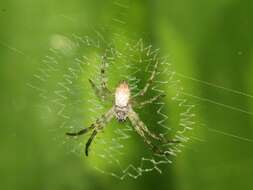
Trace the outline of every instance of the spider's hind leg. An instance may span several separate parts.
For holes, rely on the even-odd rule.
[[[100,77],[99,77],[101,81],[100,84],[100,86],[96,85],[92,79],[89,79],[89,81],[95,93],[100,100],[104,100],[109,97],[112,93],[110,91],[107,86],[107,85],[106,68],[106,54],[102,56],[102,58],[100,70]]]
[[[135,96],[144,96],[150,87],[154,80],[157,73],[158,66],[159,64],[159,60],[156,60],[155,65],[154,63],[153,71],[152,69],[151,74],[146,83],[146,84],[143,89],[139,90],[141,91]]]
[[[102,57],[101,63],[100,74],[101,84],[100,84],[102,89],[105,91],[109,91],[109,90],[107,86],[107,78],[106,73],[107,61],[106,57],[107,59],[106,52]]]
[[[161,98],[162,98],[166,96],[165,94],[161,94],[154,96],[154,97],[149,99],[149,100],[144,101],[140,103],[138,103],[134,102],[134,107],[139,108],[141,108],[148,104],[151,104]]]
[[[90,80],[89,78],[89,81],[93,90],[94,90],[95,95],[101,100],[104,100],[106,96],[106,94],[103,89],[98,87],[91,78]]]

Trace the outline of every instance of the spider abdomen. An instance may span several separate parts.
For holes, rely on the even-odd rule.
[[[119,107],[125,107],[129,104],[130,94],[130,90],[128,85],[126,81],[122,81],[116,89],[115,96],[115,105]]]

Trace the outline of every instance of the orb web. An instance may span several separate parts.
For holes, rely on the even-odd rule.
[[[101,32],[100,35],[88,36],[82,36],[74,34],[64,36],[62,35],[53,35],[51,41],[51,47],[49,53],[42,61],[41,66],[36,74],[34,74],[34,79],[29,85],[37,91],[42,98],[39,106],[44,108],[40,113],[42,117],[47,118],[47,124],[53,132],[56,141],[61,142],[70,151],[82,157],[85,157],[84,147],[91,133],[80,136],[74,138],[65,136],[66,132],[78,131],[89,126],[93,123],[113,105],[112,101],[102,101],[97,98],[90,85],[87,79],[92,79],[98,86],[103,79],[107,82],[110,90],[114,91],[119,81],[124,80],[128,81],[134,98],[144,86],[157,65],[155,77],[144,98],[139,98],[135,101],[145,101],[155,96],[164,94],[167,96],[159,99],[146,107],[135,109],[144,123],[150,131],[157,133],[169,140],[180,141],[180,143],[172,143],[156,144],[164,149],[164,154],[158,155],[151,151],[145,144],[142,138],[138,136],[129,122],[123,124],[119,123],[114,119],[97,135],[90,148],[90,155],[85,159],[86,167],[91,167],[105,174],[121,179],[132,178],[136,179],[146,173],[154,171],[162,174],[165,164],[170,164],[188,141],[187,133],[190,131],[195,123],[193,110],[194,106],[188,103],[182,92],[183,90],[180,83],[171,67],[168,57],[162,57],[157,49],[145,44],[142,39],[124,41],[120,35],[116,35],[110,43],[101,40]],[[105,64],[106,78],[102,78],[100,73],[102,58],[105,54]]]

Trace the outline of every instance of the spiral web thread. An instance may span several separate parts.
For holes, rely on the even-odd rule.
[[[91,147],[89,161],[90,165],[103,173],[117,178],[122,180],[128,177],[136,179],[146,173],[153,171],[162,172],[163,165],[172,163],[172,158],[177,155],[188,140],[187,132],[190,131],[195,123],[193,111],[194,105],[189,104],[182,94],[183,89],[180,86],[180,81],[176,79],[175,74],[171,69],[171,65],[168,61],[168,58],[160,58],[159,51],[151,46],[145,46],[142,40],[135,42],[123,42],[124,47],[116,49],[116,45],[121,38],[119,34],[110,44],[104,44],[101,40],[101,36],[93,38],[88,36],[83,37],[73,34],[69,37],[57,35],[58,41],[56,44],[52,43],[49,55],[45,56],[40,67],[29,85],[37,91],[42,99],[41,105],[46,108],[40,113],[46,117],[49,114],[54,115],[56,119],[48,126],[57,126],[50,129],[60,135],[56,135],[56,140],[65,144],[71,151],[84,157],[84,147],[89,134],[84,137],[78,137],[74,139],[66,138],[64,135],[66,131],[77,131],[85,127],[93,122],[109,109],[108,105],[98,100],[87,81],[88,78],[93,78],[96,84],[101,83],[101,78],[93,76],[99,76],[100,72],[101,55],[106,51],[107,57],[106,66],[107,70],[109,87],[117,85],[110,82],[110,77],[115,78],[128,80],[133,94],[137,94],[141,88],[141,83],[145,84],[145,79],[137,77],[139,73],[144,72],[137,64],[145,65],[145,75],[149,76],[152,71],[154,63],[158,60],[159,64],[155,79],[147,94],[166,94],[168,102],[164,102],[160,99],[154,103],[152,103],[156,110],[156,114],[159,119],[156,123],[156,127],[162,135],[176,141],[181,141],[177,144],[165,144],[161,145],[166,154],[160,155],[156,155],[149,150],[135,133],[131,125],[127,123],[122,126],[108,124],[102,133],[97,136]],[[178,106],[178,118],[177,125],[168,127],[168,122],[169,117],[165,110],[166,106],[170,102]],[[137,138],[147,150],[143,155],[141,152],[133,153],[128,149],[132,149],[128,142],[136,142]],[[174,92],[174,94],[167,94],[165,88]],[[146,121],[142,120],[151,131],[153,130]]]

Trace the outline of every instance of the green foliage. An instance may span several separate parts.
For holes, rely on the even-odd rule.
[[[202,82],[206,81],[226,87],[253,94],[252,81],[253,47],[252,2],[248,0],[241,1],[233,0],[216,1],[212,0],[180,1],[171,0],[167,1],[160,0],[152,1],[104,1],[100,0],[70,1],[54,1],[14,0],[0,2],[0,81],[1,87],[0,100],[1,112],[0,116],[1,122],[0,138],[1,152],[0,161],[1,189],[47,189],[51,190],[64,189],[174,189],[179,190],[194,189],[252,189],[253,163],[252,141],[253,137],[252,120],[252,96],[225,90]],[[157,172],[148,173],[137,180],[120,181],[97,172],[88,167],[86,157],[70,153],[68,141],[63,147],[57,143],[56,134],[66,132],[63,130],[55,131],[56,117],[37,107],[42,101],[38,94],[26,84],[31,82],[41,62],[54,42],[55,37],[67,34],[94,35],[96,31],[95,27],[104,28],[103,35],[104,40],[109,41],[115,38],[114,33],[120,34],[120,39],[124,42],[142,38],[147,44],[151,44],[156,48],[160,48],[162,54],[169,55],[174,69],[184,89],[188,94],[187,98],[189,102],[196,105],[196,117],[197,123],[192,133],[187,135],[192,139],[174,161],[172,165],[167,166],[162,175]],[[178,123],[175,112],[179,109],[175,103],[166,107],[171,125]],[[75,54],[84,53],[90,57],[95,56],[90,49],[80,49]],[[49,93],[54,89],[53,82],[45,85]],[[149,120],[152,115],[151,109],[142,119]],[[61,79],[63,72],[53,76],[56,81]],[[125,46],[119,40],[115,44],[120,49]],[[134,142],[130,142],[132,150],[139,147]],[[202,83],[191,80],[187,75],[199,79]],[[117,84],[116,73],[111,85]],[[94,70],[88,70],[86,75],[92,75]],[[166,93],[174,93],[169,86]],[[63,62],[72,62],[66,58]],[[90,115],[86,115],[85,119],[90,119]],[[118,126],[114,122],[113,127]],[[88,85],[87,80],[84,86]]]

